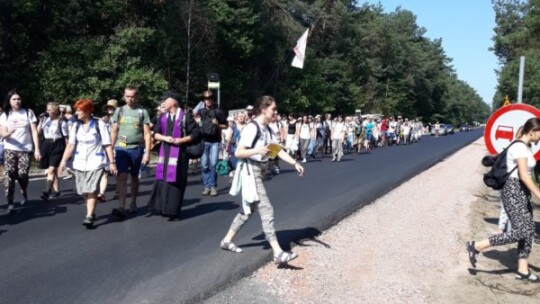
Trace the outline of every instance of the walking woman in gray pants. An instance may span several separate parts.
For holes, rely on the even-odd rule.
[[[467,248],[471,265],[476,268],[476,256],[482,251],[492,246],[503,245],[518,242],[518,267],[516,279],[531,281],[538,281],[538,277],[532,273],[528,267],[528,258],[531,251],[535,229],[532,207],[530,198],[531,192],[536,196],[540,198],[540,190],[531,177],[531,172],[536,163],[533,153],[530,146],[540,140],[540,119],[535,117],[527,120],[523,127],[522,132],[517,135],[518,141],[513,143],[508,149],[506,158],[507,164],[507,171],[510,175],[501,191],[501,197],[503,206],[507,213],[512,227],[511,231],[494,235],[487,239],[478,242],[472,241],[467,242]]]
[[[274,214],[273,207],[267,195],[265,187],[263,183],[266,174],[269,151],[266,146],[279,138],[267,125],[277,116],[277,109],[275,100],[270,96],[263,96],[257,100],[254,110],[255,119],[243,128],[235,154],[235,156],[243,161],[251,163],[256,186],[256,191],[259,197],[259,201],[250,204],[251,213],[247,214],[243,210],[236,215],[227,234],[221,242],[220,246],[222,249],[231,251],[237,253],[241,253],[242,249],[236,246],[232,241],[235,235],[251,216],[255,211],[259,211],[261,218],[263,231],[273,250],[274,256],[274,263],[279,264],[286,263],[296,258],[298,254],[283,251],[277,240],[274,225]],[[283,161],[292,165],[301,177],[304,172],[304,168],[298,163],[285,151],[281,150],[278,155]]]

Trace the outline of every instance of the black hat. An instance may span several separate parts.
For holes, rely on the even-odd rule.
[[[167,91],[161,96],[161,100],[163,101],[169,98],[171,98],[175,100],[179,103],[181,102],[181,95],[174,91]]]

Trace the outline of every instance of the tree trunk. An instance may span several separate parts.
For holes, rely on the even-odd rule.
[[[187,52],[186,73],[186,87],[185,96],[186,106],[188,101],[190,88],[190,74],[191,52],[191,38],[192,40],[191,33],[191,29],[192,7],[192,1],[188,0],[188,10],[187,31]]]

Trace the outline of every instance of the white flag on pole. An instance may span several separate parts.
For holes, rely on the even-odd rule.
[[[307,40],[309,31],[309,27],[299,39],[297,42],[295,49],[294,47],[295,56],[291,64],[291,66],[302,69],[304,64],[305,54],[307,44]]]

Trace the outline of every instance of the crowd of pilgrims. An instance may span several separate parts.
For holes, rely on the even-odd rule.
[[[283,145],[288,153],[303,163],[318,157],[324,158],[330,156],[333,161],[340,161],[344,154],[351,153],[360,153],[364,150],[368,151],[374,148],[392,145],[407,144],[420,141],[422,135],[426,133],[426,129],[421,121],[398,117],[396,120],[393,116],[376,115],[336,116],[329,113],[323,115],[309,115],[297,116],[293,114],[285,115],[277,114],[274,120],[269,125],[276,137],[276,141]],[[252,119],[251,106],[248,106],[245,110],[234,114],[228,118],[228,128],[222,131],[222,150],[224,158],[233,157],[235,146],[243,127]],[[280,168],[276,168],[277,174]]]
[[[314,158],[331,157],[332,161],[341,161],[343,155],[395,144],[408,144],[419,140],[425,131],[421,121],[375,115],[334,117],[330,114],[311,116],[280,115],[277,111],[277,102],[270,96],[261,96],[254,105],[230,115],[215,105],[213,91],[206,91],[201,94],[202,101],[193,109],[182,106],[180,95],[172,90],[164,93],[157,108],[151,114],[138,104],[138,87],[127,86],[122,97],[124,104],[119,105],[117,100],[111,99],[101,108],[96,108],[93,100],[81,97],[72,105],[61,105],[54,101],[47,102],[45,112],[38,115],[24,105],[21,95],[15,89],[7,93],[0,117],[0,163],[3,167],[7,214],[23,211],[28,199],[29,172],[33,159],[37,160],[39,168],[45,170],[44,188],[40,197],[43,202],[60,198],[60,177],[75,179],[76,192],[83,197],[86,209],[82,224],[90,229],[95,227],[97,203],[108,201],[106,193],[109,178],[116,178],[116,190],[114,196],[119,205],[111,213],[120,221],[139,210],[137,202],[140,177],[152,158],[157,159],[154,174],[155,181],[150,197],[143,208],[146,216],[161,215],[172,221],[179,219],[190,167],[193,174],[200,173],[204,196],[218,196],[218,175],[229,176],[230,185],[240,174],[241,168],[250,168],[255,174],[250,194],[242,190],[243,209],[238,213],[219,248],[237,253],[243,251],[232,242],[233,237],[256,210],[260,213],[264,232],[274,251],[274,259],[277,263],[288,262],[298,256],[290,252],[284,252],[277,241],[273,224],[273,209],[263,184],[267,174],[280,174],[280,160],[293,166],[301,177],[304,173],[303,164]],[[269,143],[278,144],[279,149],[271,160]],[[17,182],[20,189],[20,200],[17,208],[15,202],[15,186]]]
[[[105,172],[98,177],[87,174],[81,180],[91,192],[96,192],[93,200],[82,188],[77,191],[87,199],[103,202],[107,200],[105,193],[109,176],[119,173],[130,173],[132,182],[138,183],[142,171],[146,169],[151,154],[159,157],[160,147],[165,146],[164,153],[168,155],[172,146],[163,132],[172,134],[173,130],[162,130],[161,119],[169,109],[164,101],[172,95],[164,95],[152,118],[146,110],[137,105],[123,115],[116,99],[111,99],[99,111],[95,111],[92,100],[80,99],[73,105],[61,105],[53,101],[47,103],[46,111],[36,116],[32,110],[23,107],[20,95],[15,91],[11,91],[6,98],[0,118],[0,133],[3,139],[0,144],[0,160],[5,172],[5,194],[9,213],[15,210],[14,197],[15,180],[19,183],[21,190],[21,206],[28,201],[26,190],[32,154],[46,174],[45,188],[41,196],[44,201],[60,197],[59,184],[59,175],[65,172],[65,180],[76,177],[77,172],[101,169]],[[426,131],[421,121],[398,117],[379,115],[334,116],[328,113],[323,115],[275,115],[268,125],[273,142],[279,143],[287,153],[300,162],[305,163],[314,158],[331,158],[332,162],[341,160],[344,154],[366,151],[379,147],[417,142]],[[193,140],[208,141],[219,149],[198,159],[182,158],[193,174],[204,173],[206,167],[212,167],[213,174],[228,175],[230,184],[238,162],[235,152],[243,128],[254,120],[252,105],[227,117],[225,111],[217,112],[216,119],[221,126],[220,133],[210,140],[198,132],[203,109],[186,109],[186,116],[189,122],[186,132],[192,133]],[[74,149],[84,149],[85,139],[77,140],[79,133],[84,133],[84,128],[79,128],[86,123],[92,127],[88,132],[97,134],[103,148],[89,148],[97,155],[91,155],[82,161],[94,164],[85,168],[74,168],[73,154],[65,157],[65,152],[78,155]],[[134,111],[137,117],[132,117],[135,124],[140,121],[139,136],[134,142],[116,134],[112,142],[114,119],[125,120],[130,117],[120,117]],[[121,155],[132,159],[136,163],[117,171],[118,152],[125,150],[125,145],[135,144],[140,153]],[[125,200],[125,178],[113,195],[116,200],[121,194],[123,202],[112,212],[122,220],[126,215]],[[204,188],[203,195],[217,196],[217,176],[202,177]],[[157,201],[166,199],[170,196],[183,196],[184,189],[178,193],[170,193],[170,188],[162,191],[153,191],[150,208],[155,207]],[[268,174],[280,174],[278,158],[269,162]],[[171,219],[178,216],[180,205],[171,205],[168,213]],[[95,219],[94,206],[84,219],[88,224]],[[137,212],[136,195],[132,201],[128,212]],[[150,134],[150,142],[147,148],[145,129],[146,125]],[[124,121],[117,121],[116,133],[122,128]],[[187,179],[187,174],[179,174],[179,182]],[[97,190],[92,189],[97,180]]]

